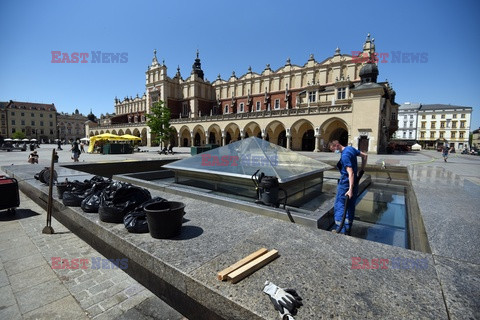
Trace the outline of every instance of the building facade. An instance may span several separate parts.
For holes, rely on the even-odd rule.
[[[56,130],[56,109],[54,104],[47,104],[26,102],[14,101],[10,100],[4,107],[4,111],[2,117],[2,135],[7,138],[12,136],[15,132],[23,132],[28,139],[36,139],[39,141],[43,140],[45,141],[50,138],[54,138]]]
[[[67,141],[85,137],[85,124],[87,117],[83,115],[77,110],[71,114],[63,113],[58,113],[54,104],[46,104],[27,102],[14,101],[10,100],[9,102],[0,102],[0,136],[3,138],[11,138],[15,132],[23,132],[28,139],[36,139],[42,143],[52,142],[56,139]]]
[[[475,130],[472,133],[472,142],[470,147],[473,148],[480,149],[480,128]]]
[[[141,137],[143,145],[151,146],[153,138],[145,121],[145,115],[149,113],[152,104],[161,99],[171,111],[171,126],[175,129],[171,142],[176,146],[190,146],[211,143],[222,145],[251,136],[256,136],[293,150],[324,151],[329,140],[337,139],[345,145],[352,145],[362,150],[374,153],[385,151],[390,138],[397,128],[398,106],[395,102],[395,92],[387,82],[377,83],[379,71],[373,60],[375,53],[374,40],[368,35],[360,54],[364,59],[342,54],[337,47],[334,55],[321,61],[316,61],[313,54],[303,66],[295,65],[288,58],[284,66],[274,70],[267,64],[264,70],[258,73],[249,68],[246,73],[238,77],[234,71],[228,79],[222,79],[219,75],[213,83],[205,79],[198,52],[189,76],[184,79],[178,67],[174,77],[168,77],[166,63],[158,63],[155,50],[152,62],[146,72],[146,92],[140,97],[119,99],[115,98],[115,115],[102,123],[87,122],[86,130],[89,136],[105,133],[132,134]]]
[[[87,120],[87,116],[82,115],[76,108],[75,112],[70,114],[61,112],[57,114],[57,122],[56,139],[59,139],[63,141],[70,141],[82,138],[86,136],[85,127],[85,123]]]
[[[398,111],[398,129],[395,134],[395,139],[402,141],[410,141],[414,143],[417,139],[417,125],[418,111],[422,105],[418,103],[413,103],[407,102],[399,106]]]
[[[421,106],[418,112],[418,121],[419,126],[418,131],[419,132],[418,139],[419,144],[425,149],[435,149],[443,146],[446,144],[458,150],[462,150],[469,147],[469,138],[472,107],[457,106],[441,104],[430,104]]]

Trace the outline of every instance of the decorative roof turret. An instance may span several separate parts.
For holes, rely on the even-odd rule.
[[[201,68],[201,63],[199,57],[199,52],[197,48],[196,58],[194,63],[192,66],[192,74],[196,74],[197,76],[203,80],[204,80],[204,73],[202,69]]]
[[[159,65],[156,55],[157,51],[155,48],[153,52],[154,53],[154,57],[152,59],[152,65],[150,66],[155,67],[159,66]]]

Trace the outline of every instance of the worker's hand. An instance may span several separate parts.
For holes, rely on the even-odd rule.
[[[266,281],[264,289],[264,293],[268,294],[273,304],[275,309],[280,312],[281,316],[290,313],[291,315],[295,315],[299,307],[303,305],[301,297],[297,294],[295,290],[291,289],[283,289],[278,287],[274,284],[268,281]]]
[[[352,199],[353,195],[353,191],[350,187],[349,189],[346,193],[345,196],[346,196],[350,199]]]

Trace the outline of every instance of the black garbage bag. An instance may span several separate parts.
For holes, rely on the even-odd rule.
[[[103,178],[100,180],[96,180],[96,182],[91,189],[87,190],[87,195],[82,201],[80,206],[84,212],[89,213],[98,213],[99,208],[100,204],[100,196],[103,191],[111,182],[110,180],[104,180]],[[92,179],[89,181],[92,181],[93,177]]]
[[[159,197],[155,197],[150,200],[143,203],[137,207],[131,212],[125,215],[123,222],[127,230],[132,233],[147,233],[149,232],[146,214],[143,209],[147,205],[151,203],[158,202],[167,201],[166,199]]]
[[[150,192],[146,189],[122,182],[115,181],[108,185],[102,192],[100,196],[99,216],[101,221],[116,223],[122,223],[125,215],[141,204],[151,199]]]
[[[66,192],[65,190],[62,197],[62,201],[65,206],[80,207],[82,202],[92,191],[93,186],[90,180],[84,180],[84,183],[77,180],[72,181],[74,182],[68,182],[67,185]]]

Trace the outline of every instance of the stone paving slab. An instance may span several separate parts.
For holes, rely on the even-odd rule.
[[[472,263],[441,257],[435,257],[435,265],[445,298],[448,309],[449,315],[451,319],[480,319],[480,266]]]

